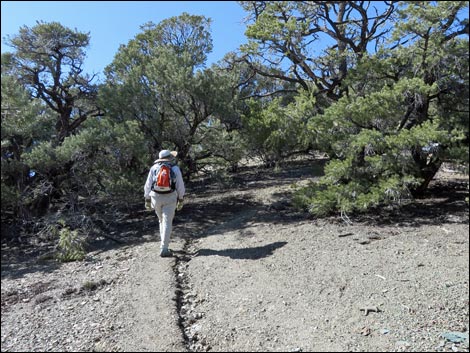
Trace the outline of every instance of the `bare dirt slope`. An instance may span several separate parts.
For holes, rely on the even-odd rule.
[[[105,238],[93,244],[85,261],[62,264],[34,256],[27,248],[12,249],[2,245],[2,298],[1,351],[354,351],[468,351],[469,303],[469,236],[468,207],[465,202],[466,181],[444,173],[434,184],[428,197],[401,211],[383,211],[366,217],[346,219],[336,218],[317,220],[295,211],[289,201],[292,183],[317,177],[319,173],[312,162],[293,163],[279,170],[247,169],[223,184],[191,183],[183,210],[176,215],[172,246],[175,257],[162,259],[158,255],[157,219],[154,215],[143,210],[143,203],[127,205],[126,212],[113,215],[114,227],[109,233],[117,242]]]

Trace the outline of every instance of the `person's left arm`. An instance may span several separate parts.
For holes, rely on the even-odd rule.
[[[176,178],[176,188],[177,196],[178,200],[183,200],[183,199],[185,195],[185,189],[184,182],[182,177],[182,173],[179,167],[175,165],[174,170]]]

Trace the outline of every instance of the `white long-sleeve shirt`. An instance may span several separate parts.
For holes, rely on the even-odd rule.
[[[176,166],[172,166],[172,170],[176,177],[176,190],[178,199],[183,199],[185,193],[185,189],[184,182],[182,177],[182,173],[179,167],[175,165]],[[157,164],[154,164],[150,169],[144,188],[144,195],[145,199],[150,198],[151,187],[155,182],[155,171],[157,168]]]

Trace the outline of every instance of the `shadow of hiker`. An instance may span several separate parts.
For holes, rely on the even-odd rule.
[[[270,256],[272,255],[275,250],[280,248],[287,244],[287,242],[276,242],[264,246],[249,248],[242,248],[219,250],[205,249],[201,249],[196,252],[195,256],[225,256],[229,257],[233,259],[246,259],[255,260]]]

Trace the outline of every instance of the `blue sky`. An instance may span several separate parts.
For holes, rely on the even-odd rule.
[[[225,54],[236,49],[246,41],[244,34],[246,26],[242,21],[247,14],[235,1],[1,1],[1,52],[12,51],[4,42],[4,36],[17,34],[21,26],[33,27],[37,21],[58,22],[66,27],[83,32],[90,32],[91,39],[84,65],[84,71],[89,74],[102,72],[105,67],[112,62],[120,44],[126,44],[137,34],[141,32],[140,26],[150,21],[156,24],[165,19],[186,12],[193,15],[203,15],[212,19],[211,30],[213,42],[213,51],[208,57],[208,66],[223,58]]]

